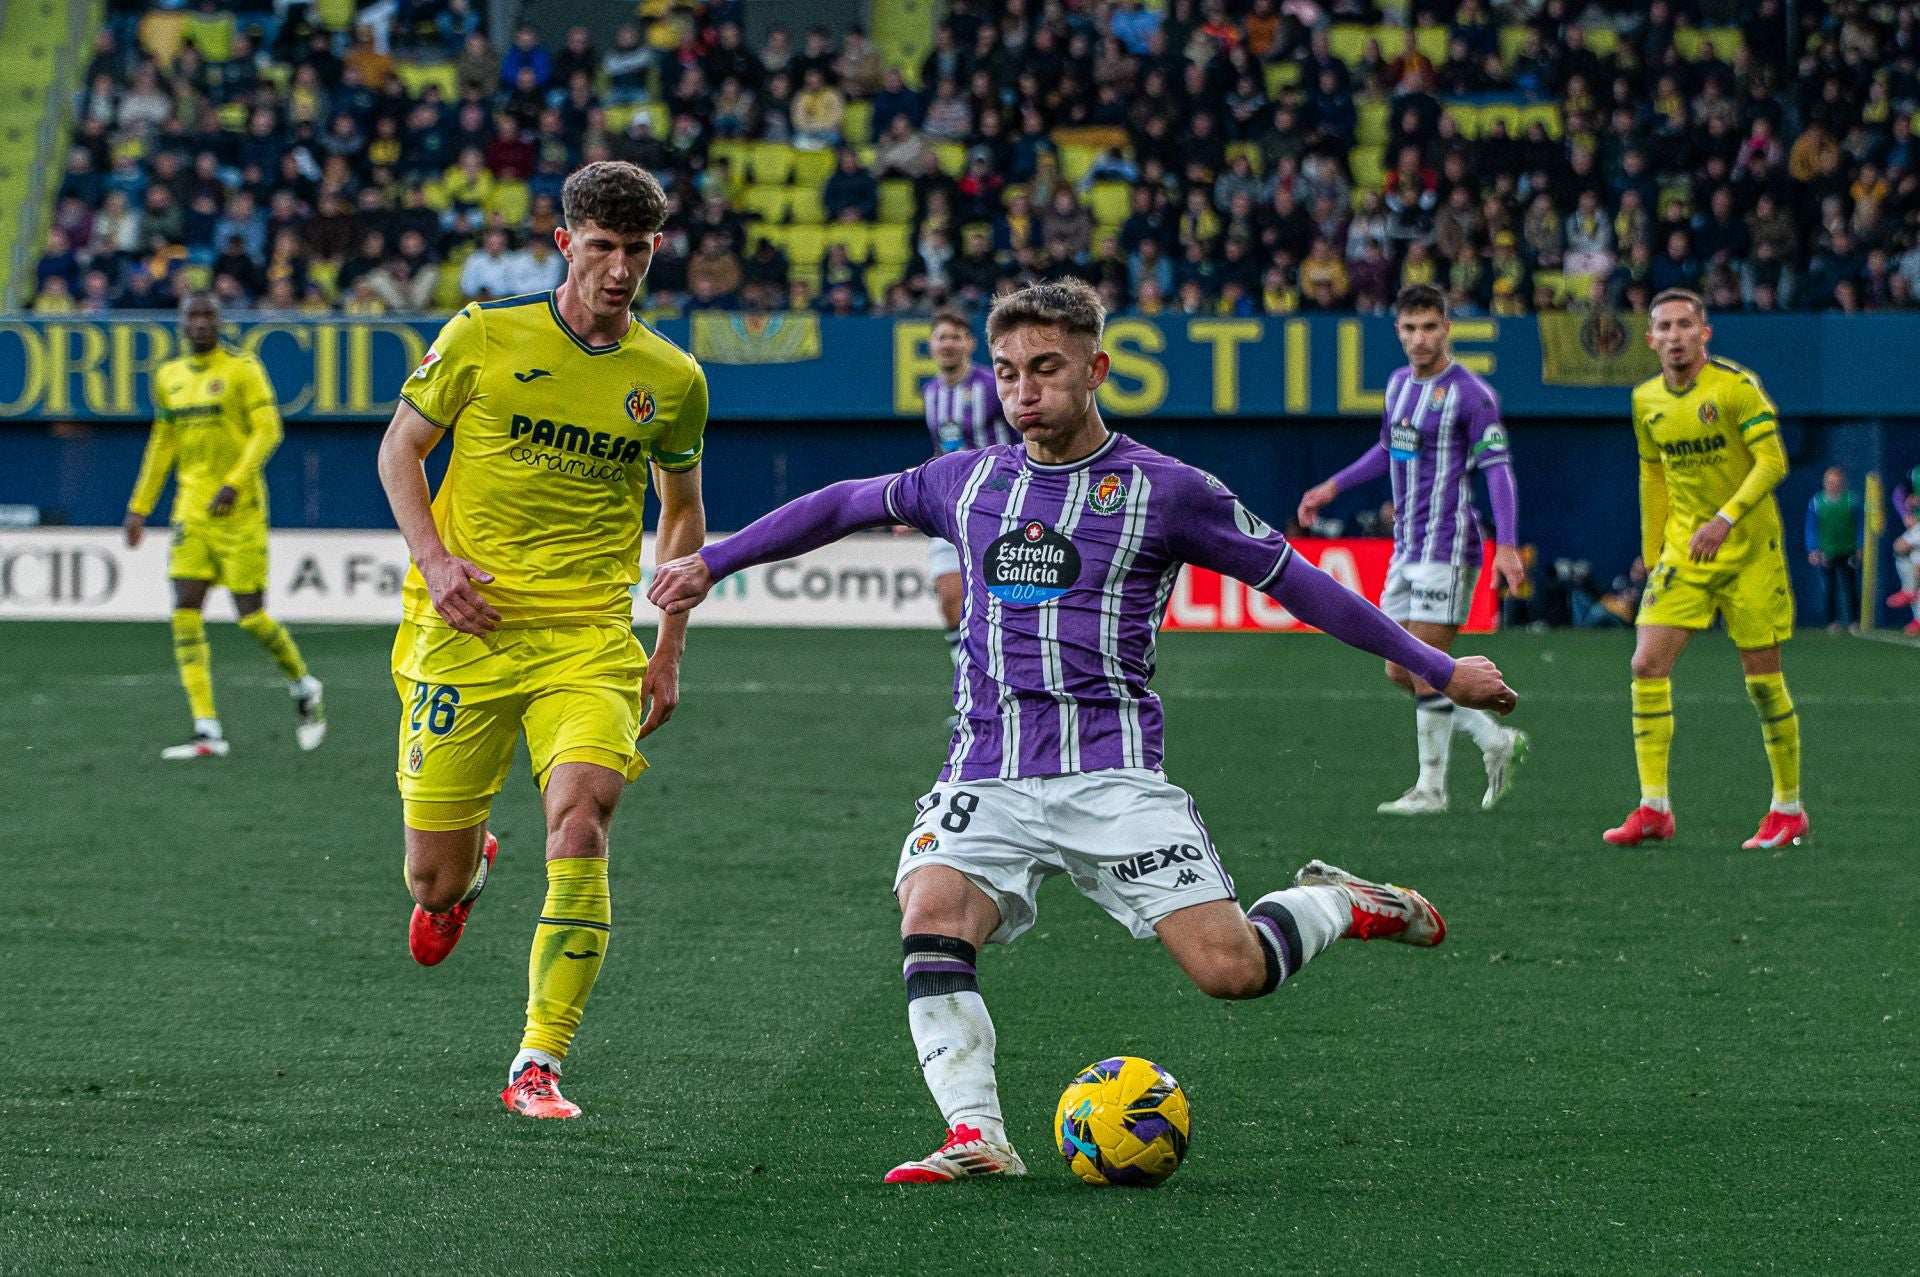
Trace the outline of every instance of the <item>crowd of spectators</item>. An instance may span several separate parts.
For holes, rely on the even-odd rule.
[[[948,0],[931,52],[905,76],[862,31],[771,29],[757,48],[745,36],[743,0],[684,7],[655,0],[604,49],[577,27],[550,46],[528,25],[494,48],[478,0],[387,0],[341,32],[318,26],[313,9],[195,1],[200,18],[233,17],[219,49],[116,10],[88,62],[33,305],[44,311],[159,307],[203,279],[233,307],[366,314],[422,310],[555,285],[565,270],[551,243],[561,182],[581,162],[630,158],[661,176],[673,206],[648,305],[912,313],[949,301],[975,306],[1018,279],[1081,276],[1133,313],[1381,312],[1401,285],[1437,283],[1463,313],[1513,314],[1592,305],[1636,307],[1665,286],[1695,287],[1719,310],[1907,310],[1920,292],[1920,3],[1799,2],[1793,31],[1782,0],[1755,0],[1724,11],[1682,1],[1412,0],[1405,27],[1389,26],[1362,0]],[[745,148],[767,141],[822,154],[816,196],[826,229],[889,218],[905,227],[905,253],[863,260],[861,238],[831,234],[804,254],[779,215],[757,219]]]

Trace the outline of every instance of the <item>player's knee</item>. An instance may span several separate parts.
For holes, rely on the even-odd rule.
[[[1654,654],[1643,653],[1635,651],[1630,663],[1633,677],[1637,679],[1657,679],[1666,677],[1669,671],[1660,657]]]
[[[410,866],[408,870],[408,883],[410,892],[416,903],[429,912],[443,912],[459,903],[471,886],[471,873],[464,877],[444,866]]]
[[[1246,1000],[1261,997],[1268,991],[1268,974],[1265,963],[1257,952],[1249,955],[1236,952],[1211,955],[1209,960],[1190,971],[1194,984],[1207,996],[1222,1000]]]
[[[567,807],[560,812],[549,833],[548,859],[606,856],[607,830],[611,812],[590,801],[585,801]]]

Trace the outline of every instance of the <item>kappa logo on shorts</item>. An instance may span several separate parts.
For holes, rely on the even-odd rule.
[[[908,849],[908,855],[917,855],[934,851],[938,849],[939,843],[937,836],[931,833],[922,833],[911,842]]]
[[[1119,512],[1124,508],[1129,491],[1118,475],[1109,474],[1104,476],[1088,496],[1088,506],[1096,515],[1111,515]]]
[[[416,742],[411,747],[408,754],[408,764],[410,771],[417,773],[421,771],[424,761],[424,752],[422,746]]]
[[[1206,857],[1199,847],[1188,844],[1179,844],[1144,852],[1110,866],[1108,871],[1121,882],[1133,882],[1164,869],[1178,866],[1182,867],[1182,874],[1176,885],[1186,885],[1192,870],[1184,867],[1183,862],[1203,861]],[[1198,881],[1198,874],[1192,879]]]
[[[1190,869],[1183,869],[1175,881],[1175,886],[1185,886],[1197,884],[1202,881],[1202,876]]]

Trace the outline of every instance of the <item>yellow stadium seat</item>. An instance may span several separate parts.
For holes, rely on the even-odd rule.
[[[333,31],[347,31],[352,24],[356,8],[356,0],[317,0],[313,7],[315,19],[319,25]]]
[[[337,287],[339,268],[339,262],[326,259],[314,259],[309,263],[308,280],[310,285],[317,285],[328,299],[336,299],[338,291]]]
[[[1618,46],[1618,33],[1614,28],[1607,26],[1586,26],[1584,30],[1587,49],[1598,57],[1605,59],[1613,55]]]
[[[1379,190],[1385,174],[1384,163],[1384,147],[1358,147],[1349,152],[1349,166],[1356,189]]]
[[[1389,59],[1397,58],[1405,51],[1407,40],[1405,28],[1381,25],[1370,28],[1369,38],[1379,41],[1383,57]]]
[[[798,186],[790,189],[788,199],[788,214],[791,221],[797,224],[819,225],[826,221],[826,214],[822,201],[822,193],[819,187]]]
[[[817,282],[817,267],[825,253],[825,233],[823,227],[804,225],[785,228],[785,247],[793,267],[815,269]]]
[[[882,264],[876,263],[867,267],[864,273],[865,282],[869,298],[877,303],[889,287],[903,278],[902,264]]]
[[[1478,111],[1480,136],[1484,136],[1489,133],[1492,123],[1496,120],[1504,120],[1509,134],[1517,137],[1523,130],[1520,122],[1521,108],[1517,105],[1509,103],[1488,103],[1481,106]]]
[[[1078,183],[1091,169],[1100,156],[1099,148],[1082,145],[1065,145],[1060,147],[1061,173],[1069,182]]]
[[[1131,212],[1131,189],[1125,182],[1111,181],[1100,181],[1093,186],[1091,196],[1091,212],[1096,223],[1102,226],[1116,226],[1124,223]]]
[[[1329,33],[1329,48],[1333,56],[1350,66],[1358,64],[1364,51],[1365,44],[1372,34],[1372,29],[1364,25],[1352,23],[1337,23],[1332,26]]]
[[[396,63],[396,72],[411,96],[419,97],[428,85],[438,85],[446,102],[458,102],[460,97],[458,88],[457,67],[452,62],[424,63],[404,61]],[[625,123],[623,119],[619,127],[624,128]]]
[[[471,248],[464,248],[450,255],[442,266],[435,284],[432,302],[437,311],[448,312],[459,309],[466,301],[460,282],[464,262],[471,252]]]
[[[768,185],[785,185],[792,179],[795,151],[784,143],[772,142],[761,142],[753,146],[749,163],[752,181],[757,184]]]
[[[749,223],[747,238],[746,252],[752,252],[761,241],[769,241],[785,252],[791,233],[795,228],[760,222]]]
[[[904,179],[887,179],[878,184],[878,220],[883,223],[904,224],[912,221],[915,211],[915,201],[912,183]]]
[[[823,186],[832,174],[837,164],[837,155],[831,150],[809,150],[795,153],[793,164],[792,181],[795,186],[818,188]]]
[[[486,205],[486,211],[497,215],[510,227],[517,227],[527,219],[531,195],[525,182],[500,180],[495,186],[491,196]]]
[[[865,144],[871,142],[871,103],[865,99],[848,102],[843,110],[842,129],[844,139],[851,144]]]
[[[1390,135],[1389,105],[1381,100],[1361,100],[1356,102],[1357,116],[1356,141],[1363,145],[1378,145],[1386,143]]]
[[[230,14],[204,14],[191,12],[185,17],[184,36],[192,40],[206,62],[225,62],[231,58],[231,43],[234,30],[234,17]]]
[[[746,180],[747,176],[748,160],[755,144],[751,142],[734,139],[715,140],[709,146],[708,151],[710,163],[723,157],[729,161],[733,173],[737,179]]]
[[[1461,136],[1470,139],[1478,137],[1481,127],[1479,109],[1473,104],[1460,101],[1449,101],[1444,105],[1443,114],[1454,120],[1457,129]]]
[[[423,198],[429,208],[444,212],[450,205],[444,184],[437,180],[430,179],[422,183],[421,187]]]
[[[787,217],[789,200],[792,193],[786,186],[755,185],[747,187],[744,194],[743,207],[767,222],[784,222]]]
[[[823,274],[817,261],[809,265],[802,265],[797,262],[791,263],[790,279],[805,283],[816,298],[819,294]]]
[[[1511,24],[1500,27],[1498,35],[1498,46],[1502,64],[1510,67],[1524,43],[1528,29],[1525,25]]]
[[[875,263],[897,267],[902,266],[911,259],[910,228],[904,225],[874,225],[869,232],[872,258]]]
[[[631,121],[638,113],[640,109],[639,104],[618,104],[605,107],[605,120],[607,131],[611,134],[617,135],[626,131]]]
[[[179,11],[150,10],[141,17],[137,30],[139,44],[143,50],[152,55],[163,71],[170,71],[178,55],[185,33],[185,14]]]
[[[1534,273],[1533,282],[1536,289],[1545,288],[1550,290],[1555,296],[1565,299],[1567,295],[1565,289],[1565,278],[1560,272],[1543,270]]]
[[[181,268],[187,287],[196,290],[205,290],[212,285],[212,269],[210,265],[189,263]]]
[[[1227,143],[1226,154],[1229,161],[1241,156],[1247,157],[1253,171],[1258,174],[1262,169],[1262,157],[1259,143],[1250,141]]]
[[[1562,296],[1570,303],[1577,303],[1591,299],[1594,282],[1599,276],[1587,273],[1565,273],[1561,285]]]
[[[823,228],[824,240],[829,247],[835,244],[843,245],[852,261],[863,262],[869,258],[871,249],[871,228],[865,223],[835,222]]]
[[[857,158],[861,166],[869,170],[873,168],[877,151],[875,146],[868,144],[855,147]]]
[[[1286,90],[1296,87],[1300,82],[1302,73],[1300,64],[1291,60],[1267,64],[1264,75],[1265,85],[1268,96],[1275,99],[1280,98]]]
[[[1439,25],[1415,28],[1415,42],[1417,50],[1437,67],[1446,62],[1449,39],[1449,33],[1446,27]]]
[[[1563,130],[1561,112],[1558,103],[1541,103],[1521,108],[1518,121],[1518,127],[1522,132],[1536,122],[1544,125],[1550,137],[1557,139],[1562,136]]]
[[[958,143],[938,143],[935,148],[941,170],[950,177],[960,177],[966,166],[966,148]]]

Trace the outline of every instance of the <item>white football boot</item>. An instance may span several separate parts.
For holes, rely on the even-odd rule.
[[[1443,790],[1424,789],[1417,785],[1408,790],[1398,799],[1380,804],[1377,808],[1377,813],[1405,816],[1414,816],[1445,813],[1448,809],[1448,794]]]
[[[1488,781],[1488,786],[1482,801],[1483,810],[1492,810],[1512,788],[1517,768],[1526,760],[1530,740],[1525,733],[1517,729],[1503,729],[1498,743],[1483,754],[1483,761]]]
[[[1438,946],[1448,932],[1443,918],[1425,897],[1412,889],[1366,880],[1316,858],[1296,872],[1293,882],[1298,887],[1333,886],[1344,890],[1351,905],[1351,923],[1345,937],[1366,940],[1384,938],[1422,947]]]
[[[184,760],[209,757],[226,757],[231,749],[224,737],[196,732],[195,736],[185,744],[164,748],[161,755],[163,760]]]
[[[327,723],[323,698],[323,685],[320,680],[309,674],[290,685],[290,691],[296,702],[298,714],[296,737],[300,750],[309,752],[318,748],[327,735]]]
[[[946,1142],[935,1152],[926,1158],[901,1164],[885,1174],[884,1183],[940,1183],[966,1178],[996,1175],[1021,1176],[1027,1174],[1024,1164],[1010,1144],[989,1142],[977,1128],[963,1123],[949,1130]]]

